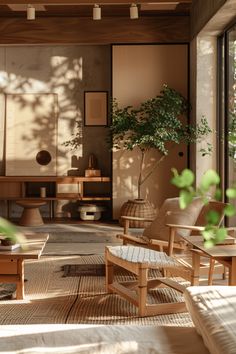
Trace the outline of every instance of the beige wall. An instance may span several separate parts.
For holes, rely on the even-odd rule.
[[[191,102],[193,102],[192,119],[198,123],[199,123],[203,116],[207,119],[208,123],[211,128],[213,133],[208,136],[203,142],[196,144],[195,155],[190,154],[195,157],[195,161],[191,160],[190,166],[196,173],[196,185],[198,185],[202,176],[209,168],[216,169],[217,159],[216,153],[208,156],[202,156],[200,149],[206,147],[206,142],[211,144],[215,153],[216,149],[216,86],[217,81],[216,68],[217,62],[215,61],[217,48],[216,38],[211,36],[198,36],[191,44],[191,56],[192,60],[191,63],[195,69],[191,77]],[[193,63],[193,58],[195,59]]]
[[[171,87],[179,91],[186,97],[187,95],[188,49],[187,45],[134,45],[130,46],[123,45],[119,46],[113,46],[113,97],[117,98],[118,101],[122,106],[131,105],[137,106],[140,102],[158,95],[163,85],[167,84]],[[118,218],[120,207],[128,198],[137,198],[137,189],[138,167],[140,157],[137,152],[118,151],[113,153],[113,217]],[[147,198],[158,208],[167,197],[176,196],[177,192],[173,186],[169,183],[171,176],[171,168],[176,167],[182,170],[187,164],[187,152],[185,146],[177,146],[146,182],[142,187],[142,197]],[[157,151],[151,151],[146,162],[146,172],[150,168],[150,164],[157,159]],[[178,153],[184,151],[184,157],[179,157]]]
[[[0,47],[0,174],[5,175],[5,140],[4,131],[5,109],[5,94],[39,94],[51,93],[56,94],[58,98],[57,145],[57,175],[66,175],[78,169],[75,173],[83,176],[88,164],[89,155],[94,152],[103,176],[109,176],[111,168],[111,154],[106,140],[107,134],[107,127],[84,127],[84,91],[110,91],[111,73],[110,63],[111,57],[110,46],[100,46],[96,45],[80,46],[33,46],[16,46]],[[29,149],[31,145],[41,150],[40,137],[50,136],[50,128],[43,118],[43,113],[36,117],[32,132],[25,143]],[[75,120],[81,121],[81,147],[76,151],[72,151],[62,143],[70,138],[75,130]],[[28,155],[19,162],[22,166],[26,165]],[[21,103],[22,110],[27,102],[23,99]]]
[[[84,91],[110,91],[110,46],[27,46],[15,47],[0,47],[0,96],[2,97],[6,94],[39,94],[52,93],[58,95],[57,148],[57,175],[67,175],[68,171],[74,168],[79,168],[79,175],[84,175],[84,171],[88,164],[88,158],[90,153],[95,153],[103,175],[108,175],[110,172],[110,156],[109,149],[106,143],[107,128],[103,127],[84,127]],[[81,147],[76,151],[72,151],[63,145],[66,140],[70,139],[75,130],[75,120],[81,121]],[[41,119],[34,134],[32,134],[32,142],[37,138],[39,147],[41,150],[39,137],[49,133],[49,129],[43,124],[43,119]],[[2,156],[1,174],[5,174],[4,167],[4,156]],[[4,137],[1,135],[0,153],[4,144]],[[0,105],[0,113],[4,112],[4,105]],[[22,101],[22,108],[27,103]],[[0,116],[2,121],[4,121],[4,117]],[[3,103],[0,99],[0,104]]]
[[[6,94],[6,146],[5,150],[6,154],[5,169],[6,176],[55,176],[57,172],[57,124],[58,102],[57,95],[53,94],[41,94]],[[42,150],[46,151],[51,155],[51,160],[45,165],[38,163],[36,159],[37,154]]]

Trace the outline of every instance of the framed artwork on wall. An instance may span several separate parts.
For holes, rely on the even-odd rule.
[[[87,126],[105,126],[107,125],[108,117],[108,92],[106,91],[85,91],[84,94],[84,125]]]

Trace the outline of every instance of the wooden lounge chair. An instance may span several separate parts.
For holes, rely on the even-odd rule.
[[[132,236],[128,234],[128,221],[132,218],[128,217],[123,217],[125,224],[125,234],[118,236],[123,238],[124,246],[106,247],[105,257],[106,261],[106,288],[108,292],[113,292],[118,294],[138,307],[139,316],[147,316],[161,314],[181,312],[186,311],[185,303],[182,301],[150,304],[148,302],[148,290],[156,288],[166,286],[176,290],[182,294],[185,290],[185,286],[179,282],[179,279],[174,277],[180,277],[188,281],[192,285],[199,285],[200,268],[205,269],[212,272],[214,268],[214,260],[210,258],[210,265],[201,265],[199,254],[192,252],[192,264],[188,263],[184,258],[173,255],[173,250],[187,250],[188,245],[181,240],[181,232],[187,232],[195,234],[202,230],[206,222],[205,218],[207,211],[213,209],[218,212],[223,219],[223,211],[225,204],[217,201],[210,201],[208,205],[202,205],[199,198],[195,199],[191,205],[184,211],[178,210],[178,198],[174,198],[165,201],[157,217],[143,233],[141,237]],[[113,269],[114,265],[128,270],[136,276],[136,280],[122,281],[118,282],[114,275]],[[158,269],[163,271],[162,276],[158,276],[153,279],[149,279],[149,270]],[[166,236],[167,240],[147,237],[147,234],[152,235],[156,231],[156,236]],[[168,254],[162,251],[167,250]]]
[[[120,216],[124,222],[124,233],[117,236],[122,239],[124,245],[130,244],[147,248],[163,252],[164,251],[170,256],[177,253],[183,253],[188,250],[188,244],[180,237],[184,235],[196,235],[203,230],[206,223],[206,215],[209,210],[216,210],[220,215],[220,224],[223,218],[223,210],[226,204],[222,202],[211,200],[208,205],[203,205],[201,198],[196,198],[191,205],[184,210],[181,210],[178,205],[180,199],[176,198],[172,198],[166,200],[162,206],[155,220],[148,220],[143,218],[143,221],[149,221],[150,225],[143,231],[142,235],[135,235],[129,234],[129,222],[134,217],[124,216]],[[211,259],[201,264],[201,274],[208,274],[209,284],[212,282],[212,276],[214,269],[214,260]],[[184,257],[183,262],[192,266]],[[222,274],[222,265],[219,270]]]

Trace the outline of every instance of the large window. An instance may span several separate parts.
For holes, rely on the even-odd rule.
[[[220,154],[219,167],[223,182],[223,187],[227,188],[228,187],[236,184],[236,26],[232,26],[219,40],[219,60],[221,69],[219,76],[219,90],[220,98],[219,113],[221,118],[219,127],[220,137]],[[231,221],[231,224],[235,224],[236,219]]]

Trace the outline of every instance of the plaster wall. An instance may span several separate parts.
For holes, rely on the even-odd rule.
[[[165,83],[182,93],[186,98],[188,93],[188,46],[184,45],[124,45],[113,46],[113,97],[117,98],[118,102],[122,106],[132,105],[136,108],[140,102],[157,96]],[[113,151],[113,218],[118,218],[121,205],[128,199],[137,198],[137,190],[138,172],[140,157],[138,151],[126,152],[128,151]],[[141,197],[146,198],[158,209],[167,197],[177,196],[179,192],[169,183],[172,175],[171,168],[174,167],[181,170],[187,166],[187,151],[186,146],[177,146],[146,181],[142,186]],[[145,172],[148,172],[159,156],[156,151],[150,151],[145,164]],[[183,157],[179,156],[180,151],[184,153]]]
[[[110,63],[110,46],[87,45],[89,46],[18,46],[0,47],[0,170],[0,174],[5,175],[5,137],[4,133],[5,107],[5,94],[46,93],[53,93],[58,95],[57,145],[57,175],[66,175],[72,173],[83,176],[88,164],[89,155],[94,152],[103,176],[109,176],[111,167],[111,156],[106,141],[107,127],[84,127],[84,91],[110,91],[111,72]],[[69,139],[75,131],[75,120],[80,121],[81,145],[75,152],[62,144]],[[32,139],[40,142],[40,137],[48,133],[51,129],[43,124],[43,120],[37,119],[37,130],[32,135]],[[30,140],[26,143],[30,145]],[[22,165],[26,162],[22,160]]]
[[[216,113],[217,97],[216,93],[217,75],[216,59],[217,51],[217,44],[216,37],[208,35],[209,36],[199,36],[191,43],[191,57],[194,58],[191,63],[195,68],[195,72],[192,76],[192,84],[194,81],[196,85],[192,85],[191,96],[191,102],[193,102],[192,119],[198,123],[203,116],[207,118],[208,123],[212,130],[212,133],[202,142],[197,144],[195,148],[196,157],[195,164],[192,160],[190,165],[196,173],[196,185],[198,185],[204,172],[210,168],[216,169],[217,165],[217,157],[216,153],[209,155],[203,157],[200,152],[201,148],[206,148],[206,143],[211,144],[214,152],[216,152]]]

